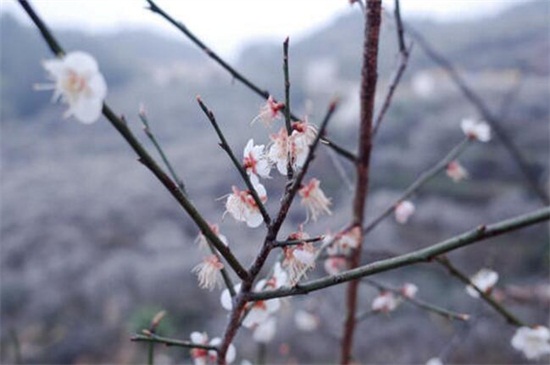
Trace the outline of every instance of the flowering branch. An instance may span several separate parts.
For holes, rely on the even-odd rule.
[[[148,334],[135,334],[129,339],[134,342],[146,342],[159,343],[163,344],[167,346],[174,346],[188,348],[194,348],[206,350],[213,350],[217,352],[220,350],[215,346],[196,343],[189,341],[184,341],[165,337],[159,336],[155,334],[149,332]]]
[[[464,96],[474,105],[483,118],[489,123],[495,134],[500,140],[520,169],[529,187],[538,197],[541,202],[545,205],[550,205],[550,198],[546,190],[540,187],[536,177],[533,174],[533,170],[529,162],[514,142],[499,120],[490,110],[483,101],[466,83],[459,74],[451,62],[433,48],[420,33],[407,25],[406,31],[420,46],[426,54],[446,72],[461,91]]]
[[[148,119],[144,109],[139,112],[139,117],[143,125],[144,132],[151,141],[161,157],[173,179],[181,190],[182,190],[183,194],[187,195],[187,193],[183,181],[179,178],[171,164],[167,158],[164,152],[153,133],[150,127]]]
[[[146,0],[149,5],[149,10],[161,16],[179,30],[204,52],[237,80],[242,83],[255,93],[264,99],[268,99],[272,94],[268,91],[259,87],[231,66],[213,51],[184,25],[181,21],[177,21],[156,4],[153,0]],[[323,143],[350,161],[354,162],[356,158],[355,154],[338,145],[324,136],[323,139]],[[291,118],[298,120],[300,119],[289,110]],[[277,100],[273,99],[276,104]]]
[[[231,148],[227,142],[219,126],[213,113],[203,102],[199,96],[197,96],[197,100],[202,110],[208,118],[211,124],[215,130],[220,140],[220,146],[228,155],[244,181],[261,213],[265,224],[269,226],[271,219],[264,206],[256,190],[244,168],[234,154]]]
[[[391,81],[383,104],[373,124],[373,128],[372,135],[376,135],[378,130],[385,115],[391,104],[392,98],[403,75],[407,66],[412,45],[407,49],[404,39],[404,34],[399,5],[399,0],[395,0],[394,19],[395,17],[400,57],[400,63],[393,76]]]
[[[365,235],[371,231],[383,220],[393,212],[398,204],[408,198],[422,186],[447,167],[449,163],[461,154],[470,143],[471,139],[467,137],[455,146],[444,158],[439,161],[431,168],[423,173],[389,206],[366,226],[364,230]]]
[[[283,62],[284,84],[284,88],[285,100],[284,109],[285,125],[288,137],[290,137],[292,133],[291,117],[290,104],[290,84],[289,71],[288,56],[289,38],[287,37],[283,44]],[[287,176],[288,180],[291,180],[293,176],[292,159],[292,153],[290,148],[288,152],[287,165]]]
[[[226,247],[211,229],[209,225],[195,207],[166,173],[158,165],[136,138],[126,124],[124,120],[114,113],[105,102],[102,108],[103,115],[110,121],[112,126],[118,131],[138,156],[138,160],[151,171],[193,220],[200,229],[203,234],[208,238],[241,279],[247,278],[247,273],[228,247]],[[65,53],[45,24],[26,0],[19,0],[19,2],[40,31],[43,37],[53,53],[61,57]]]
[[[353,280],[417,263],[429,262],[436,257],[483,240],[501,235],[542,222],[550,220],[550,206],[535,211],[486,226],[482,226],[425,248],[387,259],[381,260],[333,275],[302,283],[292,288],[286,287],[276,290],[266,291],[259,293],[252,293],[248,295],[248,300],[264,300],[301,294],[305,294]]]
[[[433,313],[443,316],[444,318],[457,320],[462,321],[468,321],[470,317],[468,314],[454,312],[429,303],[410,296],[404,295],[401,289],[391,287],[380,283],[371,279],[363,278],[361,282],[369,285],[373,286],[382,291],[392,292],[397,295],[403,299],[420,308]]]
[[[363,64],[361,74],[361,82],[360,99],[361,103],[358,156],[356,163],[356,181],[355,194],[353,202],[353,225],[361,228],[357,246],[352,251],[349,268],[353,270],[360,265],[360,254],[364,236],[362,230],[363,226],[369,180],[370,155],[372,146],[372,128],[377,80],[379,37],[381,18],[381,0],[368,0],[366,5],[363,52]],[[359,287],[359,281],[353,280],[348,284],[346,296],[346,311],[341,348],[341,363],[345,365],[350,363],[352,347],[356,321],[357,299]]]
[[[465,284],[471,286],[480,296],[480,297],[492,307],[507,320],[507,322],[515,326],[521,327],[522,326],[528,326],[511,313],[493,298],[487,292],[482,290],[477,286],[465,275],[458,269],[453,265],[447,257],[435,257],[436,262],[440,264],[448,270],[451,275],[455,277],[461,281]]]

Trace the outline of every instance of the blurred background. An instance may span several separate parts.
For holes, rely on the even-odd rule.
[[[14,2],[1,1],[1,242],[0,295],[1,303],[0,361],[31,363],[72,364],[97,363],[145,363],[146,345],[129,342],[131,334],[148,326],[152,316],[162,308],[168,312],[159,333],[185,340],[192,331],[207,331],[212,337],[223,332],[227,314],[219,304],[219,291],[201,291],[191,270],[203,258],[194,241],[199,231],[137,158],[105,119],[89,126],[61,118],[66,106],[50,104],[51,93],[33,91],[32,85],[47,80],[39,61],[51,57],[46,45]],[[96,57],[109,86],[107,101],[117,113],[124,114],[133,130],[156,157],[137,119],[140,102],[146,106],[152,128],[188,189],[191,199],[208,221],[218,223],[238,257],[248,264],[260,248],[263,228],[251,230],[229,218],[222,220],[224,201],[218,199],[229,193],[232,185],[242,185],[210,126],[194,100],[198,93],[214,112],[231,145],[239,154],[249,137],[267,145],[269,132],[259,123],[249,127],[263,102],[198,50],[187,39],[144,8],[145,1],[124,2],[130,22],[120,24],[121,11],[96,1],[99,23],[81,21],[95,17],[81,1],[80,11],[61,1],[36,1],[37,9],[52,26],[66,50],[85,50]],[[358,7],[349,7],[347,1],[318,3],[326,10],[313,10],[318,2],[282,2],[282,9],[266,14],[273,4],[262,1],[263,9],[237,1],[231,15],[209,19],[210,9],[202,16],[176,9],[175,2],[158,1],[200,36],[258,85],[283,100],[282,41],[290,33],[291,106],[297,115],[307,115],[310,122],[319,123],[331,98],[338,95],[342,102],[328,129],[332,139],[354,151],[359,109],[358,98],[363,20]],[[454,65],[500,121],[530,162],[542,186],[548,187],[550,68],[550,1],[480,1],[449,2],[463,5],[427,8],[402,8],[403,17]],[[465,295],[464,286],[435,264],[423,264],[372,277],[394,287],[410,281],[421,288],[417,297],[446,308],[473,315],[468,324],[450,321],[405,304],[389,315],[370,316],[358,326],[355,354],[360,362],[396,364],[422,363],[438,355],[448,363],[521,363],[525,360],[508,345],[514,329],[482,302]],[[497,139],[470,147],[460,158],[471,178],[457,184],[441,173],[412,197],[418,210],[407,225],[398,225],[390,217],[368,236],[364,263],[424,247],[484,223],[491,223],[542,207],[540,201],[525,185],[522,174]],[[430,167],[463,138],[459,120],[479,115],[444,72],[415,44],[405,74],[377,138],[373,155],[368,214],[370,219],[392,202],[420,173]],[[470,276],[485,266],[500,272],[497,295],[509,309],[527,323],[547,324],[550,302],[548,225],[539,225],[451,253],[454,263]],[[344,286],[289,300],[278,314],[278,333],[267,349],[267,363],[333,364],[338,358]],[[311,171],[333,202],[333,215],[305,228],[312,235],[335,231],[349,221],[352,195],[337,165],[352,179],[352,166],[325,148],[320,150]],[[379,107],[399,59],[391,2],[386,0],[379,63]],[[316,332],[302,332],[293,321],[293,312],[303,308],[322,319]],[[257,349],[248,330],[243,329],[236,340],[238,359],[255,360]],[[159,347],[157,364],[191,363],[185,349]],[[269,212],[276,211],[284,179],[275,173],[267,183]],[[291,233],[306,216],[296,203],[282,234]],[[378,291],[365,285],[360,300],[366,311]],[[231,44],[213,34],[228,33],[235,39]],[[308,278],[325,275],[321,264]],[[244,29],[225,28],[229,24],[242,23]]]

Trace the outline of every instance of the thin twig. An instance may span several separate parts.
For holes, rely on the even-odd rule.
[[[400,58],[400,63],[393,76],[391,81],[383,104],[373,124],[373,136],[376,135],[383,119],[391,104],[392,98],[403,75],[408,64],[409,55],[412,48],[412,44],[408,49],[405,44],[403,26],[400,11],[399,0],[395,0],[394,18],[395,18]]]
[[[290,137],[292,133],[291,115],[290,106],[290,86],[289,67],[288,58],[289,38],[287,37],[283,44],[283,62],[284,84],[285,104],[284,111],[285,125],[288,137]],[[292,152],[290,147],[287,152],[287,178],[290,182],[293,176],[293,167]]]
[[[188,348],[195,348],[199,349],[219,351],[219,349],[215,346],[200,344],[189,341],[185,341],[164,337],[156,335],[151,333],[152,334],[135,334],[129,339],[134,342],[148,342],[159,343],[163,344],[167,346],[174,346]]]
[[[177,21],[156,4],[153,0],[147,0],[151,11],[161,16],[179,30],[204,52],[224,69],[232,75],[235,79],[243,84],[255,93],[264,99],[268,99],[272,94],[268,91],[259,87],[231,66],[218,55],[186,27],[181,21]],[[355,155],[351,152],[329,140],[325,135],[323,138],[324,145],[325,144],[344,157],[352,162],[355,161]],[[290,115],[292,119],[296,120],[300,119],[290,111]],[[278,102],[275,98],[273,102]]]
[[[291,288],[285,287],[276,290],[266,291],[259,293],[250,293],[247,299],[256,301],[301,294],[305,294],[353,280],[402,267],[418,263],[428,262],[438,256],[481,241],[550,220],[550,206],[529,213],[486,226],[482,226],[428,247],[405,254],[364,265],[352,270],[347,270],[335,275],[309,281]]]
[[[467,137],[460,142],[444,157],[428,170],[424,172],[390,205],[364,228],[365,235],[371,231],[383,220],[391,214],[399,203],[409,197],[441,171],[445,169],[448,164],[459,156],[471,142]]]
[[[471,282],[471,280],[457,268],[453,265],[447,257],[436,257],[435,261],[440,264],[448,270],[450,274],[458,279],[466,285],[470,285],[480,296],[484,301],[492,307],[507,320],[507,322],[515,326],[528,326],[511,313],[487,293]]]
[[[382,284],[377,281],[367,278],[363,278],[361,282],[371,286],[375,286],[378,290],[391,292],[397,295],[406,301],[420,308],[425,310],[439,315],[447,319],[452,319],[462,321],[466,321],[471,317],[467,314],[454,312],[421,300],[415,297],[411,297],[404,295],[400,289],[392,287]]]
[[[160,167],[141,144],[128,127],[124,120],[114,113],[106,103],[103,103],[102,114],[107,118],[113,127],[118,131],[138,156],[138,160],[149,169],[193,220],[205,236],[209,239],[235,272],[242,279],[246,279],[248,276],[246,271],[228,247],[226,247],[211,229],[209,225],[191,202],[182,192],[169,176]],[[19,0],[19,2],[40,31],[43,37],[53,53],[61,57],[65,53],[45,24],[26,0]]]
[[[159,143],[158,142],[150,127],[148,119],[146,114],[143,110],[139,112],[139,117],[143,125],[144,132],[151,141],[155,147],[173,179],[181,190],[182,190],[183,194],[187,195],[187,194],[183,180],[181,180],[175,171]]]
[[[518,166],[524,177],[527,185],[537,196],[544,205],[550,205],[550,198],[545,190],[539,184],[530,163],[502,125],[501,121],[495,116],[483,101],[467,84],[450,61],[432,47],[423,36],[407,24],[406,31],[420,46],[428,56],[444,70],[458,87],[462,93],[478,111],[484,120],[488,122],[499,140],[500,140]]]
[[[303,243],[314,242],[320,241],[324,239],[324,236],[316,236],[318,237],[314,237],[306,239],[295,240],[277,241],[273,243],[273,247],[284,247],[298,245]]]
[[[239,161],[235,156],[231,148],[227,142],[222,131],[221,130],[212,111],[206,106],[199,96],[196,97],[197,101],[213,127],[215,130],[220,140],[220,146],[228,155],[244,181],[261,213],[265,224],[267,227],[271,223],[271,219],[253,184],[252,183],[249,176]]]

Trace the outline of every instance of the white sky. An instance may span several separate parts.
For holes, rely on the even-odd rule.
[[[193,32],[217,52],[225,56],[232,56],[244,42],[266,38],[282,42],[286,36],[290,36],[291,42],[325,24],[338,14],[360,10],[349,6],[348,0],[157,0],[156,3],[176,19],[180,20]],[[151,28],[169,35],[181,37],[176,30],[159,16],[145,9],[146,0],[31,0],[32,5],[48,24],[54,27],[74,28],[93,33],[97,32],[114,31],[121,28]],[[460,18],[485,16],[525,0],[400,0],[402,17],[417,16],[429,17],[441,20],[452,20]],[[0,0],[0,10],[14,14],[23,21],[30,22],[15,0]],[[383,0],[384,6],[390,11],[393,7],[394,0]]]

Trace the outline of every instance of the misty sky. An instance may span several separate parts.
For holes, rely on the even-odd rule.
[[[359,11],[357,7],[350,7],[348,0],[223,0],[157,0],[158,5],[183,22],[194,32],[214,49],[227,57],[232,55],[244,41],[266,39],[282,42],[287,35],[295,40],[328,22],[335,16],[346,12]],[[146,0],[35,0],[30,2],[49,25],[57,27],[75,28],[90,32],[114,31],[121,28],[150,28],[168,35],[180,36],[173,28],[158,16],[145,10]],[[416,16],[430,17],[445,21],[468,17],[478,17],[492,14],[524,0],[400,0],[403,17]],[[0,0],[1,10],[14,14],[23,21],[29,21],[15,0]],[[383,0],[385,8],[392,11],[394,0]]]

